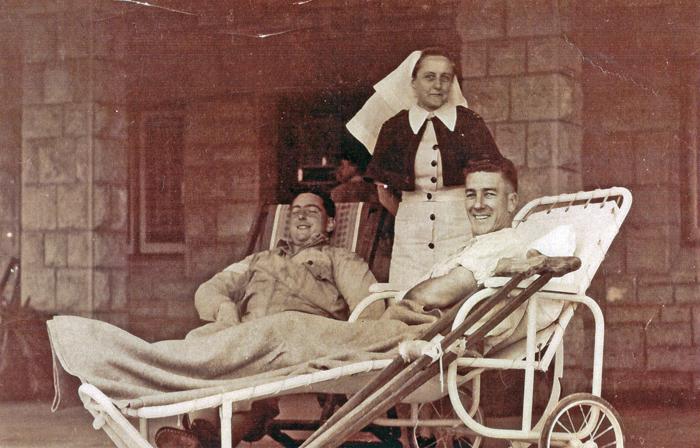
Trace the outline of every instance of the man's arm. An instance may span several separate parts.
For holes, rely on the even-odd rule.
[[[333,265],[335,283],[338,290],[348,304],[349,310],[351,313],[358,303],[363,299],[369,295],[369,288],[372,284],[376,283],[376,279],[366,263],[363,259],[353,252],[336,249],[334,254]],[[362,315],[362,317],[371,319],[378,318],[384,310],[384,304],[379,302],[369,307]]]
[[[240,262],[230,266],[199,286],[195,294],[195,307],[201,319],[207,321],[218,321],[230,324],[241,322],[237,309],[236,302],[242,299],[245,294],[245,289],[249,279],[248,267],[250,263],[250,256]]]
[[[449,307],[461,299],[470,295],[477,290],[478,286],[473,274],[471,271],[461,266],[457,266],[451,270],[445,275],[438,277],[428,279],[415,286],[406,293],[403,300],[411,300],[423,305],[426,309],[441,308]]]

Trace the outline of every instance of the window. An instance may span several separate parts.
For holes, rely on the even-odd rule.
[[[131,225],[133,252],[149,254],[158,253],[183,253],[185,246],[184,215],[183,199],[184,151],[184,116],[177,112],[142,112],[139,117],[138,148],[132,162],[137,166],[132,172],[138,180],[136,188],[132,188]]]

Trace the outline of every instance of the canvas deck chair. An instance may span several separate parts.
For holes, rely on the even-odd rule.
[[[133,446],[144,447],[151,446],[148,440],[148,419],[181,415],[193,410],[212,406],[184,402],[182,406],[172,406],[163,411],[153,408],[143,408],[137,411],[129,411],[122,414],[102,392],[90,384],[83,384],[78,392],[85,406],[95,419],[93,427],[104,430],[117,446],[129,447]],[[330,239],[331,245],[348,249],[360,255],[371,266],[375,257],[381,229],[388,218],[386,210],[379,203],[336,203],[335,227]],[[263,250],[274,248],[279,240],[288,237],[290,204],[261,205],[256,215],[246,246],[245,256]],[[271,426],[281,443],[288,439],[283,431],[307,425],[308,423],[288,420]],[[380,368],[383,364],[370,363],[353,367],[349,372]],[[140,418],[138,431],[124,416]],[[329,372],[330,376],[342,376],[340,371]],[[303,377],[299,384],[305,384]]]
[[[435,362],[425,355],[407,367],[396,361],[379,375],[386,382],[374,382],[362,389],[319,430],[311,436],[303,446],[316,447],[337,447],[347,436],[367,422],[413,426],[442,426],[471,437],[470,445],[478,446],[482,437],[510,440],[512,446],[528,446],[534,443],[541,447],[559,446],[574,447],[624,447],[624,435],[619,417],[611,405],[601,398],[604,327],[603,315],[597,303],[585,294],[608,249],[629,211],[632,200],[630,192],[622,187],[537,199],[527,204],[514,219],[513,226],[527,240],[533,240],[560,225],[572,225],[576,235],[576,248],[574,254],[581,262],[580,268],[559,278],[549,279],[542,275],[527,279],[496,277],[486,280],[484,289],[474,294],[460,305],[456,316],[448,315],[452,330],[439,344],[439,353],[447,353],[450,349],[449,336],[457,338],[463,335],[468,318],[481,310],[480,305],[498,295],[503,295],[503,289],[532,290],[535,299],[528,301],[524,329],[524,339],[516,342],[506,340],[485,356],[470,356],[468,351],[440,360],[449,363],[445,379],[451,403],[458,421],[422,421],[418,420],[414,396],[419,395],[422,400],[430,400],[430,377],[436,373]],[[559,401],[561,389],[559,381],[563,373],[563,336],[578,304],[583,304],[593,315],[595,326],[591,392],[574,394]],[[519,369],[524,371],[522,418],[519,427],[510,429],[492,428],[485,425],[479,410],[479,376],[487,369]],[[549,401],[538,422],[533,425],[533,392],[535,371],[546,371],[554,359],[555,367]],[[384,409],[400,401],[412,402],[413,410],[411,419],[399,422],[379,421],[374,418]],[[538,320],[538,301],[559,301],[563,304],[559,316],[541,331],[536,330],[543,325]],[[465,403],[462,386],[470,381],[473,385],[469,400]],[[375,298],[386,298],[391,292],[376,293]],[[361,313],[361,306],[371,304],[371,299],[356,308],[355,313]],[[468,349],[472,335],[462,341]],[[423,374],[424,380],[413,381]],[[424,365],[416,367],[421,360]]]
[[[519,231],[531,233],[533,237],[561,224],[571,224],[576,231],[577,243],[575,255],[580,258],[581,268],[557,280],[552,278],[576,267],[569,263],[561,270],[555,263],[540,267],[535,271],[515,274],[508,282],[498,278],[487,280],[486,288],[466,299],[437,322],[422,338],[430,342],[436,353],[427,353],[408,365],[399,358],[358,362],[323,371],[300,375],[262,385],[217,394],[199,399],[157,406],[125,409],[123,415],[103,393],[90,384],[83,384],[79,391],[87,409],[95,416],[95,426],[104,428],[119,446],[147,447],[145,419],[178,415],[200,409],[219,407],[222,425],[222,447],[230,447],[232,403],[302,392],[342,393],[351,395],[347,403],[305,442],[305,446],[324,447],[341,445],[345,439],[368,424],[403,427],[419,425],[443,427],[472,437],[471,441],[477,447],[481,437],[491,437],[542,446],[623,446],[624,440],[620,421],[612,407],[600,398],[602,379],[603,320],[600,307],[584,293],[630,208],[631,196],[625,188],[613,188],[544,198],[529,203],[518,215],[514,224]],[[562,337],[577,303],[582,303],[593,312],[595,324],[593,380],[591,394],[576,394],[559,401],[558,378],[562,373],[563,359]],[[479,414],[479,375],[483,369],[520,369],[525,371],[522,423],[517,429],[487,428]],[[461,343],[466,347],[506,316],[505,312],[490,320],[475,333],[464,339],[465,329],[470,328],[496,304],[505,301],[517,306],[537,292],[537,299],[528,301],[525,352],[507,353],[508,347],[495,347],[499,355],[475,356],[472,351],[456,349]],[[417,406],[440,398],[448,393],[458,418],[422,422],[414,412],[409,419],[390,419],[381,417],[386,409],[401,401]],[[537,424],[532,424],[532,380],[535,370],[546,370],[553,359],[555,363],[556,379],[551,391],[550,405]],[[535,331],[540,297],[566,303],[548,333]],[[475,385],[468,403],[463,402],[463,384]],[[139,418],[140,431],[133,427],[126,417]],[[432,340],[435,335],[448,332],[442,340]],[[600,444],[603,439],[590,439],[597,436],[613,438]],[[518,303],[509,294],[518,291]],[[381,293],[369,300],[383,299]],[[570,422],[577,426],[566,429]]]

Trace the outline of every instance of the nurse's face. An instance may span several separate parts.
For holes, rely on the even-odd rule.
[[[443,56],[427,56],[420,61],[420,65],[412,82],[412,86],[417,97],[417,102],[419,106],[429,111],[435,110],[439,108],[447,102],[450,88],[454,78],[454,71],[453,66],[449,59]]]

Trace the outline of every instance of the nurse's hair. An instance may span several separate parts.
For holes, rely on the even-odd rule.
[[[446,49],[442,47],[435,46],[433,47],[428,47],[421,50],[421,54],[414,67],[411,74],[412,79],[416,78],[418,71],[424,59],[429,56],[441,56],[446,58],[451,63],[453,71],[456,76],[456,66],[455,59],[451,53]]]
[[[469,162],[467,167],[463,169],[465,181],[468,174],[478,172],[488,172],[501,173],[504,179],[512,188],[514,193],[518,191],[518,180],[517,171],[512,161],[504,157],[498,158],[477,160]]]

